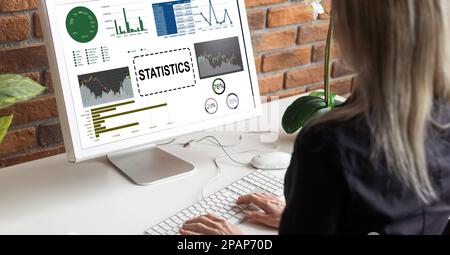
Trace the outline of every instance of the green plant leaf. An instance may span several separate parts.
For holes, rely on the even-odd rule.
[[[322,109],[326,108],[326,104],[325,100],[319,97],[311,96],[306,96],[298,99],[291,105],[287,109],[283,117],[282,122],[283,127],[285,131],[289,134],[294,133],[305,125],[310,119],[313,114]]]
[[[1,94],[0,94],[0,109],[2,109],[12,105],[17,101],[15,97],[6,96]]]
[[[3,142],[4,138],[5,137],[12,122],[13,116],[14,115],[9,115],[11,116],[1,117],[0,120],[0,145]]]
[[[29,78],[20,75],[12,74],[5,74],[0,76],[0,109],[2,109],[17,103],[20,103],[26,101],[39,95],[45,91],[45,87],[41,86],[40,84]]]
[[[337,105],[338,101],[336,100],[337,94],[333,93],[330,93],[331,108],[332,108]],[[310,96],[314,96],[324,98],[325,96],[325,92],[321,91],[314,91],[316,92],[312,92],[308,95]]]
[[[308,95],[311,96],[320,97],[324,97],[325,93],[322,91],[316,91],[312,92]]]
[[[319,110],[312,114],[309,120],[310,121],[317,119],[321,117],[332,110],[332,108],[326,107],[327,108],[323,108]]]
[[[1,75],[0,76],[0,82],[6,81],[7,80],[20,78],[23,77],[17,74],[3,74]]]

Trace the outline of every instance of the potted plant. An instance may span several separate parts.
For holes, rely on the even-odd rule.
[[[298,98],[293,104],[289,106],[284,114],[282,121],[282,125],[285,131],[289,134],[294,133],[307,124],[312,119],[319,117],[333,109],[341,103],[336,100],[336,94],[331,93],[330,84],[331,70],[332,48],[333,24],[331,21],[331,12],[328,12],[321,4],[322,0],[305,0],[305,5],[314,12],[314,18],[321,14],[327,13],[330,17],[330,22],[327,35],[324,66],[324,92],[314,92],[306,96]]]
[[[39,95],[45,91],[45,87],[41,86],[40,84],[29,78],[20,75],[14,74],[4,74],[0,76],[0,110],[13,105],[19,103],[29,100]],[[8,116],[0,116],[0,144],[2,143],[6,135],[11,124],[13,119],[13,114]]]

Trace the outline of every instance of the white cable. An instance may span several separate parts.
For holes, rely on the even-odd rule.
[[[221,145],[213,141],[206,139],[209,137],[207,136],[206,136],[198,140],[193,139],[186,143],[173,143],[178,139],[176,138],[163,143],[157,144],[157,146],[174,145],[181,145],[185,147],[187,147],[193,143],[202,142],[200,141],[205,140],[217,146],[227,148],[236,147],[240,145],[242,143],[243,137],[246,134],[241,134],[239,137],[239,142],[235,144],[227,145]],[[273,131],[248,131],[247,134],[274,134],[278,135],[278,133]]]
[[[203,141],[207,141],[211,144],[206,144],[205,142],[205,145],[208,145],[213,144],[211,145],[227,148],[236,147],[240,145],[242,142],[243,137],[241,135],[238,142],[234,144],[227,145],[223,145],[219,144],[213,140],[207,139],[211,137],[208,136],[204,137],[198,140],[193,139],[185,143],[173,143],[178,139],[176,138],[175,138],[166,142],[155,144],[158,146],[177,145],[184,146],[182,147],[187,147],[194,143],[200,143]]]
[[[227,158],[226,155],[221,156],[223,157],[219,157],[215,159],[214,158],[214,162],[218,171],[217,170],[217,174],[212,178],[202,187],[201,192],[202,199],[204,200],[206,196],[205,195],[205,191],[206,189],[209,185],[217,180],[223,172],[223,170],[221,166],[220,165],[219,160],[224,159],[222,158]],[[252,153],[265,153],[278,151],[279,147],[278,145],[275,150],[248,150],[239,152],[231,153],[231,155],[239,154]],[[249,166],[252,164],[248,163],[247,166]]]
[[[236,147],[240,145],[241,145],[242,141],[242,134],[239,139],[239,142],[238,142],[234,144],[226,145],[222,145],[223,146],[221,147],[228,148]],[[215,146],[219,146],[220,147],[221,145],[219,144],[213,140],[206,139],[205,141],[207,141],[211,144]],[[200,141],[199,143],[201,143]],[[207,145],[206,143],[205,145]]]
[[[217,169],[217,174],[212,178],[202,187],[201,192],[202,199],[205,199],[205,191],[208,186],[219,178],[223,171],[223,170],[219,162],[222,158],[227,158],[236,164],[247,167],[251,166],[251,162],[247,163],[240,162],[234,159],[231,155],[250,153],[263,153],[274,152],[279,150],[278,144],[274,149],[270,150],[248,150],[239,152],[229,153],[225,148],[237,147],[241,144],[243,139],[242,133],[239,138],[239,143],[232,145],[223,145],[216,137],[212,136],[206,136],[200,139],[196,140],[193,139],[186,143],[175,144],[180,146],[187,147],[194,143],[200,143],[203,141],[207,141],[216,146],[221,148],[225,154],[214,159],[215,164]],[[247,133],[255,134],[268,133],[272,133],[276,134],[275,132],[269,131],[254,131]],[[168,145],[174,144],[176,138],[168,142],[159,144],[159,146]]]
[[[217,157],[214,161],[215,164],[218,171],[216,175],[212,178],[202,187],[201,192],[202,200],[204,200],[206,196],[205,195],[205,190],[209,185],[210,184],[214,182],[219,178],[222,173],[222,169],[218,161],[220,160]]]
[[[159,144],[155,144],[158,146],[162,146],[169,145],[176,141],[177,138],[174,138],[174,139],[167,141],[169,142],[164,142]]]

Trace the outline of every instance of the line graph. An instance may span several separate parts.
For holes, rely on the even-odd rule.
[[[122,68],[87,74],[78,76],[80,91],[84,107],[89,107],[131,98],[134,96],[128,67]]]
[[[228,18],[229,24],[231,24],[232,26],[233,23],[228,11],[229,10],[225,8],[223,11],[223,17],[220,21],[218,18],[218,16],[215,8],[212,2],[212,0],[209,0],[208,10],[208,14],[206,16],[204,12],[200,12],[200,14],[203,18],[205,22],[207,22],[209,26],[218,25],[222,25],[226,24]],[[215,24],[212,23],[215,22]],[[213,19],[214,17],[214,21]]]
[[[241,67],[240,59],[237,58],[233,53],[230,55],[225,54],[221,52],[218,52],[214,54],[205,52],[203,55],[198,56],[199,63],[200,62],[208,62],[210,66],[214,69],[219,68],[226,64],[233,65],[240,69]]]

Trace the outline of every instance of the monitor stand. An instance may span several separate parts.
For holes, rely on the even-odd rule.
[[[194,170],[194,166],[191,164],[162,150],[155,146],[148,146],[141,148],[133,149],[107,155],[110,162],[114,165],[136,184],[143,186],[153,184],[171,177],[177,177],[188,173]]]

